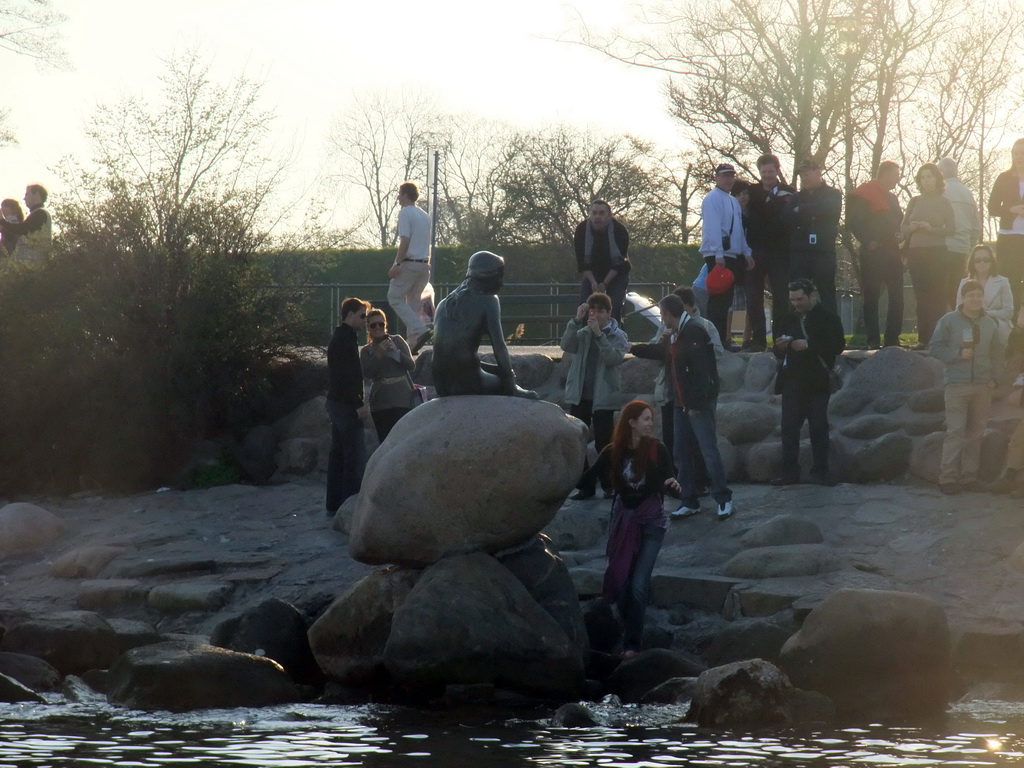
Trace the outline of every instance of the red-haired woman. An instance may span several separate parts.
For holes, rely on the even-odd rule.
[[[607,548],[608,564],[603,585],[604,599],[617,602],[624,626],[623,657],[634,656],[642,646],[645,613],[649,597],[651,576],[668,524],[668,517],[663,509],[665,491],[678,498],[681,491],[669,452],[661,442],[654,438],[654,410],[648,403],[636,399],[624,407],[614,429],[612,438],[588,472],[605,479],[614,490],[613,513]]]

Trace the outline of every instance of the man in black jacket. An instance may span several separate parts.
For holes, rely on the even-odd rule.
[[[775,388],[782,396],[781,436],[782,440],[782,475],[773,481],[774,485],[797,484],[800,479],[799,452],[800,431],[806,419],[809,425],[813,461],[810,476],[811,482],[822,485],[831,485],[828,463],[829,451],[829,431],[827,411],[830,394],[830,373],[837,357],[845,347],[843,328],[839,316],[825,308],[819,300],[815,287],[809,280],[799,279],[790,284],[790,300],[794,313],[787,316],[783,326],[784,333],[775,340],[775,354],[781,360]]]
[[[580,303],[585,303],[593,293],[605,293],[612,299],[612,316],[617,322],[621,321],[621,311],[628,285],[628,277],[631,266],[628,256],[629,240],[628,230],[612,216],[610,205],[603,200],[596,200],[591,203],[589,218],[578,224],[574,234],[574,248],[579,272],[581,276],[580,293]]]
[[[707,330],[687,312],[680,297],[671,293],[659,302],[663,324],[674,332],[656,344],[635,344],[629,350],[639,357],[664,360],[670,380],[674,402],[674,456],[681,488],[681,506],[673,513],[673,517],[686,517],[699,513],[700,507],[691,451],[700,450],[711,479],[711,495],[715,500],[718,519],[725,520],[733,514],[732,491],[727,485],[723,463],[717,445],[715,419],[719,382],[714,348]]]
[[[869,349],[877,349],[882,341],[878,320],[879,299],[884,282],[888,296],[888,306],[884,339],[884,346],[899,346],[899,335],[902,329],[903,307],[903,262],[897,241],[904,215],[893,191],[899,183],[901,172],[899,165],[891,161],[883,161],[879,165],[875,178],[857,187],[848,198],[847,222],[852,232],[861,243],[860,260],[865,332]]]
[[[837,313],[835,280],[836,272],[836,241],[842,206],[842,192],[824,183],[821,167],[815,160],[806,160],[797,168],[800,179],[800,191],[788,198],[781,217],[789,230],[790,254],[790,280],[808,279],[817,287],[822,304],[833,313]]]
[[[764,293],[766,278],[772,295],[772,332],[774,337],[780,333],[778,325],[789,309],[788,288],[790,267],[788,249],[788,234],[780,216],[786,201],[796,191],[782,181],[780,160],[773,154],[765,154],[758,159],[757,164],[760,175],[760,183],[749,188],[747,241],[751,248],[754,266],[745,272],[745,290],[748,316],[751,323],[751,339],[747,347],[752,351],[764,351],[767,347],[766,329],[764,321]]]
[[[363,380],[356,330],[365,328],[367,311],[371,308],[370,303],[356,298],[346,298],[341,305],[342,320],[332,337],[327,351],[329,382],[326,407],[332,426],[332,443],[327,469],[326,511],[328,516],[333,516],[346,499],[359,492],[367,458],[364,438],[363,421],[370,411],[363,401]]]

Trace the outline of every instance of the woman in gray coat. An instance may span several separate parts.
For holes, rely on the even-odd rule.
[[[412,391],[409,374],[416,367],[408,343],[400,336],[387,334],[386,317],[381,309],[371,309],[367,314],[367,328],[369,343],[360,350],[360,359],[364,379],[370,383],[369,405],[379,441],[383,442],[399,419],[410,410]]]

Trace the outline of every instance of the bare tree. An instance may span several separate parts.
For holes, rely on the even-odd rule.
[[[0,50],[34,60],[39,66],[62,69],[68,66],[65,53],[60,44],[60,25],[66,20],[65,16],[52,9],[48,0],[6,0],[0,7]],[[17,143],[16,135],[4,126],[11,110],[3,107],[0,111],[0,145]]]
[[[403,181],[425,179],[430,147],[440,147],[442,139],[437,130],[438,111],[432,98],[410,92],[395,94],[387,92],[374,92],[357,98],[353,106],[335,120],[327,139],[327,148],[334,178],[357,188],[366,205],[366,230],[368,240],[382,248],[396,245],[396,191]]]

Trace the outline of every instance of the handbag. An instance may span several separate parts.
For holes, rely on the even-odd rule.
[[[413,409],[429,400],[426,387],[421,385],[415,384],[410,374],[406,371],[406,378],[410,388],[410,395],[409,410]]]

